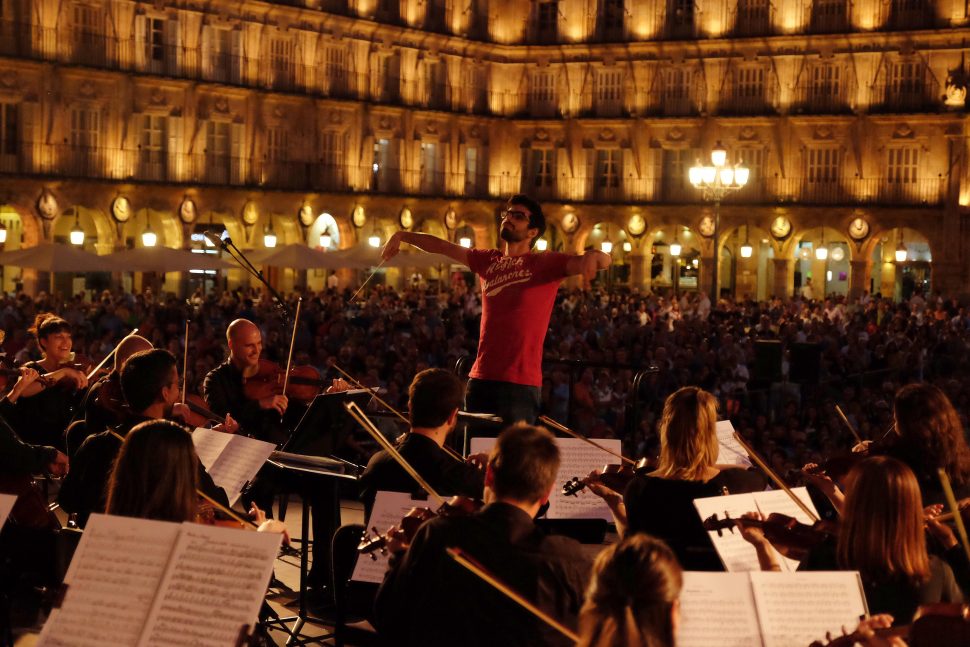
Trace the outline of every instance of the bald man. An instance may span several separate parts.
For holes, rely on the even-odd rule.
[[[229,356],[225,362],[208,373],[203,384],[203,394],[210,409],[220,415],[231,414],[240,424],[244,432],[259,439],[280,444],[287,440],[289,433],[281,421],[288,409],[288,398],[284,395],[273,395],[257,400],[250,400],[245,397],[244,387],[245,379],[251,377],[257,373],[262,352],[262,336],[259,328],[248,319],[236,319],[229,325],[226,332]]]

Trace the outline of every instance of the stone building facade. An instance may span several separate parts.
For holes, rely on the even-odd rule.
[[[611,241],[616,265],[607,281],[642,289],[709,289],[715,245],[710,225],[714,207],[687,181],[688,168],[721,143],[730,161],[752,169],[748,186],[730,195],[720,207],[718,283],[722,293],[762,298],[791,295],[811,276],[817,291],[858,296],[865,290],[903,296],[916,287],[969,293],[965,215],[970,199],[970,164],[965,133],[967,5],[953,0],[298,0],[281,2],[73,0],[0,0],[0,218],[9,231],[5,249],[64,239],[76,224],[86,231],[85,248],[101,253],[138,245],[148,226],[170,247],[202,247],[201,230],[225,229],[240,247],[259,248],[268,229],[283,243],[318,244],[326,230],[334,247],[347,247],[405,226],[457,239],[468,235],[477,247],[493,245],[502,199],[521,191],[540,198],[550,219],[549,248],[576,251]],[[323,273],[280,270],[273,277],[284,290],[303,281],[322,287]],[[3,276],[5,290],[38,277],[12,267]],[[187,276],[168,275],[167,289],[187,289]],[[248,280],[238,271],[217,279],[230,287]],[[748,259],[738,253],[745,241],[755,249]],[[823,245],[831,252],[823,262],[814,253]]]

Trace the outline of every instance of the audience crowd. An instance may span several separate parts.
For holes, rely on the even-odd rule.
[[[657,426],[665,397],[683,385],[698,385],[718,397],[721,411],[783,473],[851,446],[855,439],[834,410],[837,403],[863,439],[879,438],[890,427],[892,395],[902,384],[923,380],[940,386],[965,418],[970,376],[956,369],[968,361],[970,313],[954,299],[918,294],[902,303],[867,295],[853,304],[840,297],[821,300],[722,301],[714,308],[705,294],[662,295],[600,290],[561,290],[546,336],[543,403],[545,413],[592,437],[621,437],[627,456],[655,455],[658,448]],[[444,292],[413,286],[400,291],[381,285],[352,302],[350,290],[287,295],[290,313],[299,297],[304,298],[295,340],[294,365],[312,365],[326,375],[331,361],[366,384],[386,388],[385,401],[404,409],[408,384],[417,372],[429,367],[469,368],[476,349],[481,307],[479,296],[460,281]],[[22,293],[0,297],[0,326],[7,333],[2,347],[8,363],[20,364],[41,355],[26,329],[37,312],[54,311],[73,325],[76,359],[97,362],[133,327],[156,346],[183,358],[186,317],[190,320],[188,386],[196,394],[206,373],[226,358],[225,328],[239,316],[257,322],[263,333],[265,358],[285,364],[292,324],[277,307],[253,291],[238,290],[219,294],[194,293],[187,301],[146,291],[139,294],[106,291],[92,301],[80,295],[68,301],[43,293],[34,298]],[[638,398],[633,394],[633,376],[644,370]]]

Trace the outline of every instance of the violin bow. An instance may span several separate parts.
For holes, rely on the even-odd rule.
[[[437,501],[440,506],[445,502],[444,498],[435,491],[427,482],[401,455],[397,450],[382,434],[355,402],[344,402],[343,406],[351,416],[416,482],[424,490]]]
[[[124,340],[131,336],[136,335],[139,329],[136,326],[128,335],[118,342],[114,348],[102,359],[100,363],[91,370],[87,377],[89,381],[96,375],[98,371],[102,369],[109,359],[114,356],[118,348]]]
[[[568,428],[554,420],[546,416],[541,416],[537,419],[542,423],[558,431],[562,432],[597,448],[615,457],[628,464],[636,466],[637,462],[609,449],[590,439]]]
[[[244,528],[251,530],[257,530],[257,524],[239,515],[234,511],[221,504],[197,488],[195,493],[201,498],[226,515],[243,525]],[[112,435],[124,443],[125,438],[113,430],[109,430]],[[187,431],[190,435],[192,433]]]
[[[539,619],[575,643],[579,641],[579,636],[561,623],[543,611],[516,591],[500,580],[458,548],[446,548],[447,554],[456,562]]]
[[[366,391],[375,400],[405,423],[410,425],[410,420],[399,411],[390,405],[379,396],[376,389],[372,389],[364,385],[341,368],[335,363],[331,362],[330,366],[335,369],[356,388]],[[442,445],[442,449],[452,458],[459,462],[465,463],[465,458],[446,445]]]
[[[284,378],[282,393],[285,395],[288,385],[291,366],[295,343],[295,336],[300,315],[302,303],[302,296],[298,300],[294,319],[288,356]]]
[[[753,461],[779,488],[783,490],[814,523],[819,521],[819,518],[788,486],[766,463],[754,449],[741,437],[740,433],[734,432],[733,436]]]
[[[184,351],[183,356],[183,370],[182,389],[181,402],[184,406],[186,402],[187,384],[187,379],[188,369],[187,364],[188,360],[189,334],[190,320],[186,318],[185,329]]]
[[[842,421],[849,430],[853,436],[857,444],[861,444],[863,442],[858,432],[857,431],[848,419],[841,408],[837,403],[835,406],[835,411],[839,416]]]
[[[970,558],[970,543],[964,523],[949,479],[944,469],[940,467],[938,474],[948,505],[953,515],[953,519],[964,550],[969,560]]]

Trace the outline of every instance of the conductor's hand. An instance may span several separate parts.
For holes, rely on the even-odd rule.
[[[288,404],[288,398],[284,395],[276,395],[261,399],[258,402],[260,408],[265,410],[274,409],[282,416],[286,411]]]
[[[579,259],[579,272],[588,281],[592,280],[600,270],[608,268],[612,262],[612,257],[602,251],[590,250],[583,254]]]
[[[383,260],[389,260],[399,253],[400,249],[401,240],[403,232],[399,231],[394,233],[382,249],[381,255]]]

